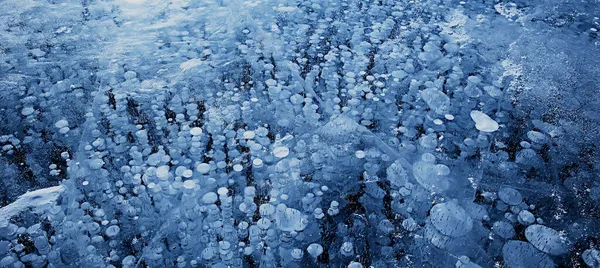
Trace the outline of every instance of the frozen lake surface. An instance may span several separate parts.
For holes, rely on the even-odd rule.
[[[473,1],[439,0],[205,0],[0,0],[0,267],[465,267],[600,267],[600,4],[597,0]]]

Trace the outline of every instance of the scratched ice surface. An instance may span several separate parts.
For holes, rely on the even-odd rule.
[[[0,0],[0,267],[436,267],[478,268],[600,267],[600,3],[596,0],[409,0]]]

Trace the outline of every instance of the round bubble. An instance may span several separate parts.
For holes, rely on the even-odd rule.
[[[560,255],[566,253],[569,245],[566,240],[566,239],[561,236],[559,232],[553,229],[543,225],[536,224],[530,226],[525,229],[525,236],[530,243],[535,247],[541,251],[547,253],[551,255]]]
[[[461,206],[453,202],[446,202],[448,203],[443,203],[433,206],[430,212],[430,220],[433,225],[441,234],[452,237],[459,237],[465,235],[472,230],[473,226],[472,218],[468,214]]]
[[[549,257],[545,254],[536,249],[534,246],[529,243],[521,241],[511,240],[506,243],[503,247],[502,252],[504,263],[504,267],[509,268],[521,268],[525,267],[530,268],[540,268],[555,267],[555,265]]]
[[[509,239],[515,236],[515,231],[513,227],[510,223],[503,221],[498,221],[494,223],[492,227],[492,231],[497,235],[505,239]]]
[[[288,156],[289,152],[289,148],[285,146],[281,146],[273,149],[273,155],[278,158],[283,158],[287,156]]]
[[[509,205],[519,205],[522,201],[522,195],[516,190],[512,188],[506,187],[504,187],[500,189],[498,193],[498,197],[504,202]]]

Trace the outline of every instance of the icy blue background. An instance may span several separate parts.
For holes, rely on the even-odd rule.
[[[0,0],[0,267],[510,267],[600,267],[600,14],[598,0],[475,1],[243,0],[195,1],[181,0]]]

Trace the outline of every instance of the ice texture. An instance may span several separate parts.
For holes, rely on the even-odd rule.
[[[33,1],[2,0],[0,8],[0,267],[287,267],[599,267],[600,164],[600,90],[600,6],[597,0],[440,1],[282,0],[258,1],[65,0]]]

